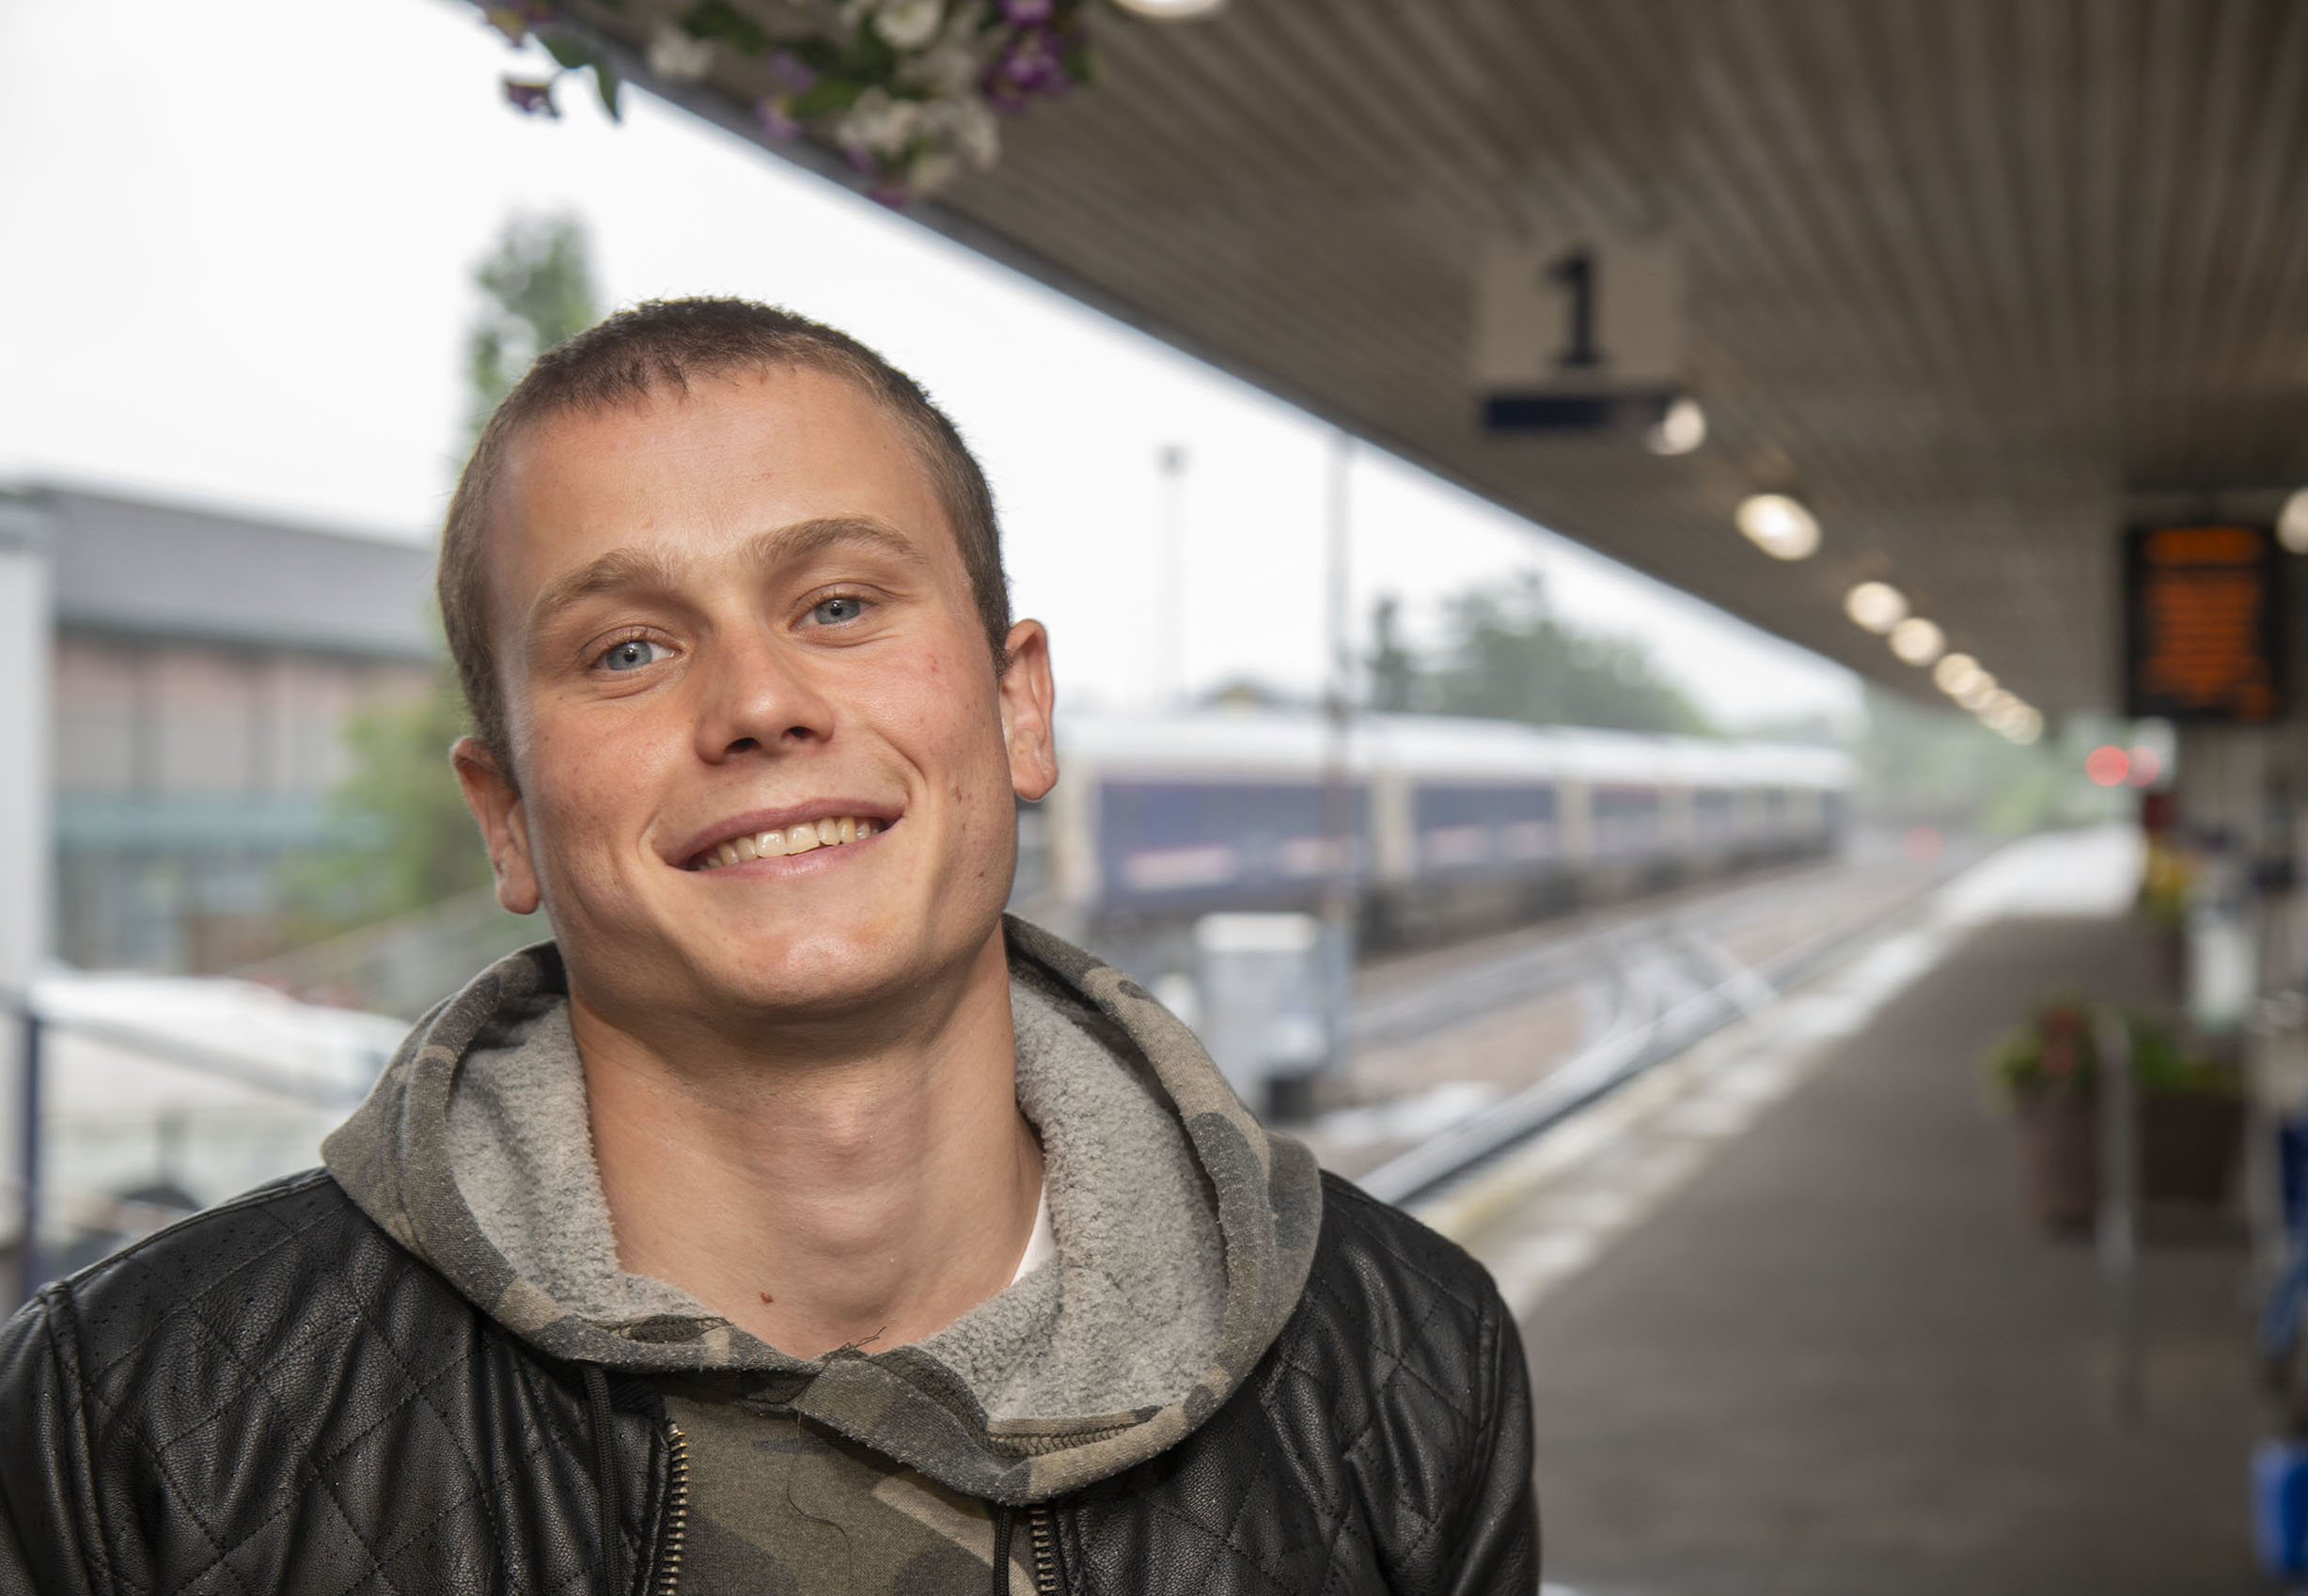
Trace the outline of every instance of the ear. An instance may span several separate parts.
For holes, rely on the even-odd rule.
[[[999,681],[1000,718],[1014,791],[1020,798],[1034,802],[1046,794],[1058,779],[1053,724],[1054,688],[1046,631],[1038,620],[1022,620],[1013,627],[1005,639],[1011,664]]]
[[[493,865],[497,900],[507,911],[523,915],[535,912],[542,901],[539,884],[531,857],[520,794],[501,770],[495,758],[480,741],[469,736],[458,739],[449,755],[466,805],[479,827]]]

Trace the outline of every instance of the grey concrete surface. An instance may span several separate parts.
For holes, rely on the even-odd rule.
[[[2008,1139],[1981,1086],[1982,1047],[2053,983],[2135,1001],[2158,985],[2148,949],[2120,922],[2039,919],[1993,925],[1921,979],[1607,1258],[1538,1305],[1524,1325],[1534,1381],[1547,1579],[1587,1596],[2116,1596],[2269,1591],[2249,1556],[2246,1471],[2262,1416],[2253,1383],[2243,1249],[2234,1228],[2196,1226],[2144,1258],[2145,1414],[2135,1429],[2116,1422],[2103,1285],[2089,1248],[2035,1235],[2020,1214]]]

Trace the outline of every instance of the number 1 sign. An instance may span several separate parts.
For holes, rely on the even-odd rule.
[[[1597,238],[1545,243],[1520,242],[1493,245],[1482,257],[1475,281],[1473,367],[1488,426],[1500,430],[1588,430],[1653,423],[1679,390],[1684,341],[1682,269],[1678,253],[1664,242]]]

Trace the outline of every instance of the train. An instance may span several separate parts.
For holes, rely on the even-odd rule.
[[[1061,713],[1057,729],[1060,780],[1041,803],[1022,806],[1016,907],[1096,945],[1114,945],[1215,912],[1314,910],[1329,889],[1350,888],[1364,947],[1436,941],[1760,864],[1834,852],[1847,828],[1853,762],[1834,748],[1621,732],[1432,715],[1358,713],[1348,724],[1341,760],[1337,732],[1319,712],[1256,708],[1138,714]]]

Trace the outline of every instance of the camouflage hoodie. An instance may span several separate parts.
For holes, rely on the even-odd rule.
[[[944,1588],[930,1559],[870,1574],[859,1543],[902,1547],[888,1525],[931,1526],[940,1556],[966,1548],[981,1570],[993,1554],[986,1504],[1032,1505],[1152,1459],[1191,1432],[1244,1381],[1297,1304],[1321,1219],[1318,1172],[1302,1146],[1266,1134],[1234,1096],[1189,1031],[1130,979],[1044,931],[1007,921],[1020,1105],[1043,1137],[1055,1259],[920,1344],[794,1359],[713,1313],[677,1287],[621,1272],[589,1142],[582,1073],[569,1035],[564,971],[550,944],[503,959],[417,1025],[366,1103],[322,1147],[328,1169],[367,1213],[499,1323],[546,1354],[651,1378],[703,1449],[704,1516],[775,1561],[798,1588]],[[792,1549],[829,1523],[860,1523],[860,1494],[898,1516],[849,1536],[838,1579]]]

